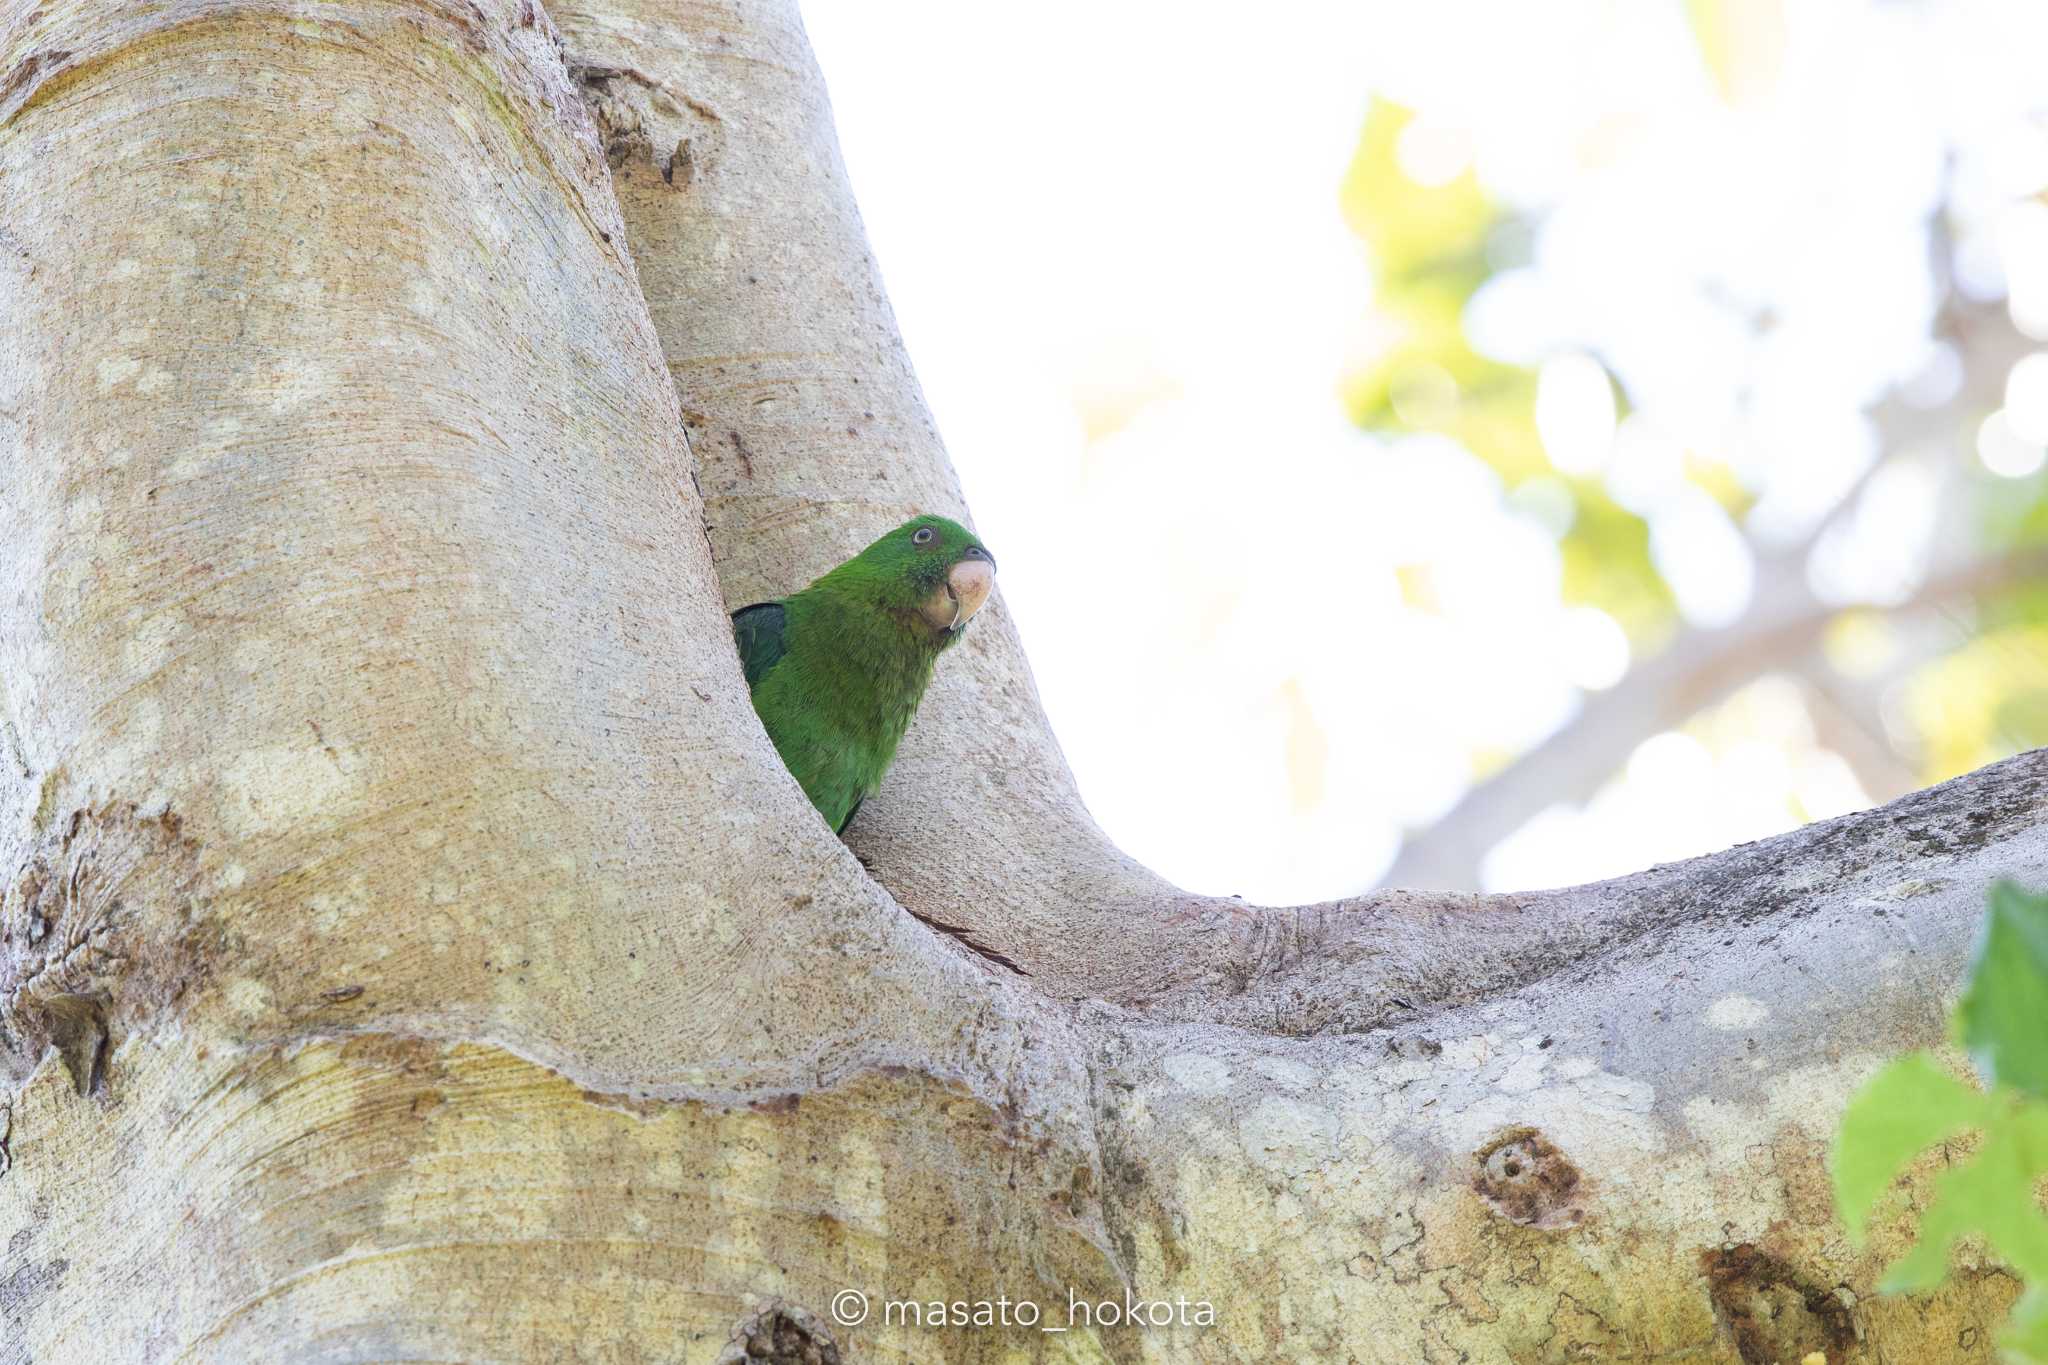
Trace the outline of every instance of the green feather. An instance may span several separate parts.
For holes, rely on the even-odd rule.
[[[786,612],[781,602],[768,602],[743,609],[732,616],[738,652],[741,658],[745,680],[751,689],[756,687],[769,670],[782,658],[785,651],[783,634]]]
[[[736,646],[757,713],[786,765],[835,832],[843,830],[863,800],[878,788],[927,686],[937,658],[961,633],[935,626],[919,610],[943,586],[953,567],[969,558],[993,560],[977,538],[950,519],[926,515],[893,530],[801,591],[733,613]],[[933,533],[921,543],[915,538],[928,528]]]

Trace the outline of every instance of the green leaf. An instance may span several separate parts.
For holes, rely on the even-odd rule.
[[[1989,1084],[2013,1088],[2031,1097],[2048,1097],[2048,898],[2033,896],[2009,881],[1993,885],[1988,913],[1956,1019],[1962,1042]]]
[[[2048,1291],[2038,1286],[2031,1286],[2026,1289],[2009,1314],[2006,1330],[2001,1336],[2000,1345],[2008,1360],[2048,1364]]]
[[[1995,1109],[1985,1094],[1945,1073],[1928,1053],[1916,1052],[1893,1062],[1859,1089],[1844,1112],[1831,1159],[1837,1209],[1854,1241],[1860,1244],[1871,1208],[1900,1170],[1922,1151],[1969,1129],[1981,1127],[1991,1120]]]
[[[1918,1242],[1908,1254],[1891,1267],[1879,1288],[1885,1292],[1930,1290],[1939,1284],[1946,1275],[1950,1249],[1960,1235],[1980,1231],[1995,1253],[2028,1281],[2048,1280],[2048,1224],[2033,1193],[2034,1182],[2048,1167],[2048,1107],[2031,1104],[1993,1119],[1974,1159],[1945,1173],[1936,1182],[1933,1202],[1921,1223]]]

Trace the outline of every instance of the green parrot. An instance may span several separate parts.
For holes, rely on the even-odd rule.
[[[877,790],[926,688],[938,655],[952,645],[992,592],[996,562],[972,532],[941,516],[920,516],[891,531],[799,592],[738,610],[732,617],[738,651],[755,708],[782,759],[835,833],[842,832],[865,798]]]

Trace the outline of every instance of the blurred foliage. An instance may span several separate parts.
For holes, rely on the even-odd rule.
[[[1887,1292],[1927,1292],[1948,1276],[1950,1251],[1961,1237],[1977,1235],[2028,1284],[2008,1319],[2001,1346],[2010,1361],[2048,1362],[2048,1225],[2036,1187],[2048,1170],[2048,1057],[2039,1044],[2048,1030],[2048,899],[2002,882],[1994,887],[1966,987],[1953,1015],[1952,1032],[1971,1057],[1987,1088],[1982,1090],[1954,1077],[1928,1052],[1914,1052],[1889,1064],[1857,1092],[1844,1112],[1830,1159],[1837,1209],[1854,1243],[1862,1243],[1871,1218],[1905,1167],[1930,1148],[1941,1146],[1944,1169],[1934,1182],[1934,1197],[1919,1219],[1915,1246],[1891,1266],[1879,1288]]]
[[[1919,741],[1921,774],[1932,783],[2048,742],[2048,581],[2025,575],[2015,581],[1993,587],[1970,602],[1941,609],[1962,644],[1919,665],[1906,684],[1907,710]],[[1994,478],[1977,471],[1976,522],[1985,556],[2038,554],[2048,547],[2048,469],[2024,479]]]
[[[1700,54],[1723,100],[1735,105],[1769,88],[1778,75],[1784,48],[1784,17],[1779,0],[1685,0],[1685,13]]]
[[[1465,328],[1466,307],[1494,276],[1525,263],[1536,228],[1491,199],[1471,166],[1441,183],[1422,183],[1403,166],[1402,141],[1417,116],[1400,105],[1375,98],[1341,187],[1342,212],[1373,258],[1376,314],[1391,323],[1391,341],[1344,382],[1343,395],[1354,421],[1380,433],[1438,433],[1470,452],[1498,474],[1510,505],[1530,511],[1569,495],[1569,515],[1546,521],[1558,535],[1565,599],[1607,611],[1626,630],[1637,660],[1658,648],[1681,624],[1673,592],[1654,560],[1649,522],[1610,496],[1603,476],[1558,469],[1546,452],[1536,419],[1539,369],[1491,358],[1474,347]],[[1827,656],[1847,677],[1884,693],[1861,722],[1925,781],[1938,781],[2048,741],[2048,584],[2020,575],[1963,596],[1950,591],[1904,606],[1932,626],[1913,632],[1873,626],[1900,606],[1846,607],[1827,639]],[[1981,375],[1944,409],[1955,425],[1942,473],[1941,504],[1957,510],[1986,561],[2048,547],[2048,471],[2018,479],[1992,475],[1975,458],[1973,435],[1997,400],[1971,399],[2000,375]],[[1724,101],[1734,105],[1770,88],[1781,76],[1785,18],[1780,0],[1687,0],[1686,16],[1704,63]],[[1744,533],[1756,494],[1717,453],[1691,450],[1684,455],[1684,478],[1717,504]],[[1405,569],[1400,590],[1411,605],[1428,611],[1434,600],[1426,565]],[[2004,316],[1986,320],[1984,306],[1953,295],[1945,305],[1977,326],[2007,327]],[[1808,666],[1781,645],[1757,652],[1758,671]],[[1627,396],[1616,384],[1618,413],[1627,416]],[[1952,272],[1942,271],[1937,283],[1953,290]]]
[[[1675,621],[1674,602],[1651,559],[1648,525],[1609,497],[1599,481],[1556,471],[1544,450],[1534,421],[1538,371],[1493,360],[1475,351],[1464,333],[1464,309],[1481,285],[1512,260],[1512,244],[1522,238],[1521,226],[1487,197],[1470,168],[1441,185],[1421,185],[1403,170],[1397,149],[1413,112],[1383,99],[1374,99],[1340,193],[1345,220],[1370,249],[1376,271],[1375,309],[1399,329],[1399,338],[1369,365],[1347,377],[1343,395],[1353,419],[1372,430],[1439,433],[1454,440],[1491,466],[1511,492],[1535,478],[1560,480],[1569,490],[1575,508],[1560,543],[1566,601],[1605,609],[1638,643],[1664,635]]]
[[[1942,780],[2048,740],[2048,617],[2036,616],[1983,630],[1958,648],[1919,667],[1906,686],[1907,713],[1923,747],[1922,766],[1929,781]],[[2004,605],[2008,614],[2029,602],[2038,609],[2040,593],[2012,594]]]

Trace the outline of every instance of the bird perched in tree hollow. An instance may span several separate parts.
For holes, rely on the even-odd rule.
[[[878,788],[926,688],[938,655],[953,644],[992,592],[995,560],[971,532],[942,516],[920,516],[891,531],[802,590],[784,598],[743,608],[732,615],[738,651],[755,708],[782,759],[835,833],[842,832],[864,799]]]

